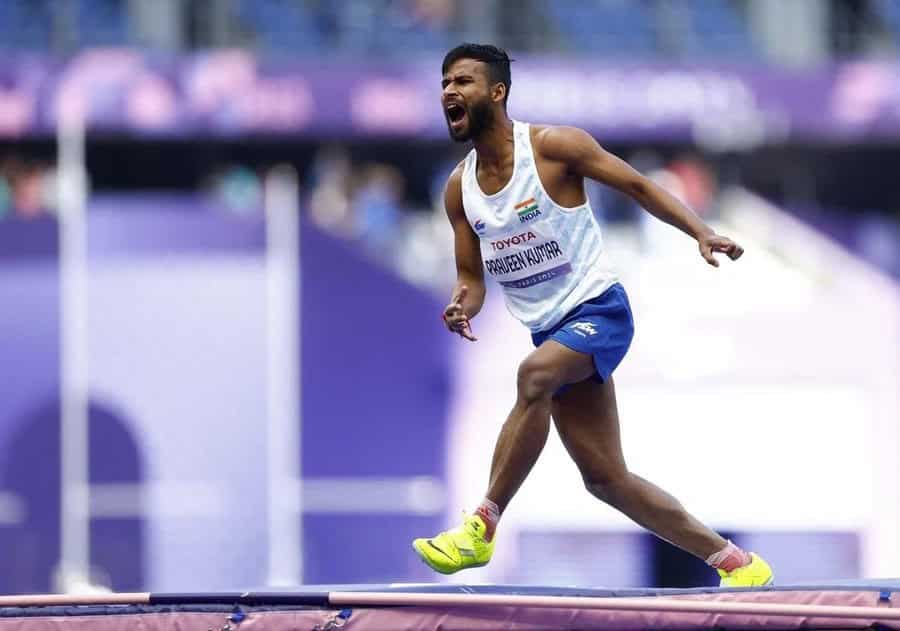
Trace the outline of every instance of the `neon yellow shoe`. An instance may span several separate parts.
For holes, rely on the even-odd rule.
[[[445,574],[451,574],[463,569],[484,566],[490,561],[494,548],[496,537],[489,542],[485,540],[486,526],[480,516],[473,514],[465,517],[463,524],[456,528],[441,533],[432,539],[422,538],[414,540],[413,547],[422,560],[435,571]]]
[[[754,553],[750,553],[752,559],[750,564],[736,569],[730,572],[726,572],[722,570],[718,570],[720,577],[720,587],[748,587],[763,586],[772,584],[774,580],[774,576],[772,570],[766,561]]]

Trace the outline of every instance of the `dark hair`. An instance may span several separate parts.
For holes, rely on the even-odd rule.
[[[452,64],[461,59],[471,59],[483,62],[488,66],[488,77],[492,85],[496,83],[503,83],[506,87],[506,92],[503,103],[505,108],[509,94],[511,83],[510,62],[512,61],[504,49],[491,45],[470,43],[464,43],[449,51],[445,56],[442,65],[442,75],[446,73]]]

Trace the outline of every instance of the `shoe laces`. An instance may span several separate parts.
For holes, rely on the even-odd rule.
[[[477,525],[473,521],[470,514],[464,509],[461,511],[464,522],[460,525],[442,532],[438,534],[435,538],[452,538],[454,534],[469,534],[474,536],[478,536]]]
[[[475,513],[467,513],[463,510],[464,518],[463,528],[468,531],[468,533],[477,539],[484,539],[484,534],[481,530],[479,523],[483,524],[483,520]]]

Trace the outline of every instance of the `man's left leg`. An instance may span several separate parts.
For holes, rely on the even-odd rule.
[[[724,568],[723,585],[760,585],[771,581],[771,569],[755,554],[752,559],[686,511],[678,500],[652,483],[629,471],[626,466],[622,450],[614,385],[611,377],[604,384],[590,379],[574,385],[553,400],[552,415],[563,444],[579,468],[586,487],[589,492],[658,536],[718,568]]]
[[[722,549],[727,541],[708,528],[687,512],[678,500],[655,485],[629,471],[626,466],[620,440],[620,430],[613,382],[611,378],[604,383],[588,380],[573,385],[563,394],[553,400],[552,415],[562,442],[578,467],[587,490],[593,495],[623,513],[642,526],[669,542],[703,559]]]

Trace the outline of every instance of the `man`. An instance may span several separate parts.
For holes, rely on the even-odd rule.
[[[588,491],[662,538],[702,559],[719,571],[722,586],[752,586],[772,583],[773,573],[762,557],[745,552],[692,517],[675,498],[627,469],[620,445],[619,426],[612,373],[627,352],[634,330],[628,299],[611,268],[601,244],[600,232],[584,192],[584,178],[591,178],[631,196],[652,214],[695,238],[704,261],[718,267],[716,252],[736,261],[744,251],[736,242],[717,234],[674,197],[598,145],[590,135],[578,128],[530,125],[509,118],[505,109],[510,87],[510,60],[504,50],[489,45],[464,44],[448,52],[442,65],[442,103],[451,137],[458,142],[472,141],[474,148],[449,177],[445,193],[446,210],[453,228],[458,281],[443,316],[449,330],[475,342],[471,321],[483,305],[485,295],[484,268],[502,286],[509,311],[531,330],[535,349],[520,365],[517,378],[517,400],[502,429],[494,452],[487,495],[475,512],[458,528],[412,543],[422,560],[436,571],[449,574],[465,568],[483,566],[491,559],[499,518],[534,465],[548,437],[551,416],[564,445],[579,468]]]

